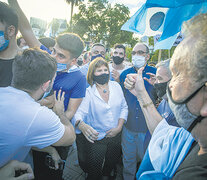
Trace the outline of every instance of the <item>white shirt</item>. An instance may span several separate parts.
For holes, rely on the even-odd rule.
[[[113,70],[114,70],[118,71],[121,76],[121,74],[122,72],[130,67],[131,66],[126,66],[128,65],[124,64],[124,69],[120,70],[117,70],[113,68],[112,63],[110,63],[109,65],[108,63],[110,72],[111,74]]]
[[[86,124],[90,125],[92,127],[98,132],[99,132],[98,139],[99,140],[104,138],[106,134],[107,131],[113,128],[117,127],[119,119],[122,118],[126,120],[127,120],[128,112],[128,107],[123,94],[121,87],[117,82],[113,81],[109,81],[109,98],[108,103],[105,102],[100,95],[97,89],[95,83],[91,88],[91,86],[87,88],[86,92],[86,96],[83,99],[83,100],[76,113],[73,120],[75,121],[80,120],[84,120]]]
[[[16,160],[23,161],[32,147],[43,148],[53,144],[59,140],[63,135],[65,130],[64,126],[60,121],[57,115],[51,110],[44,106],[42,106],[38,103],[27,93],[23,91],[16,89],[12,87],[7,87],[5,88],[0,88],[0,167],[7,163],[8,161],[16,159]]]
[[[129,68],[129,66],[125,65],[123,66],[125,66],[124,69],[120,70],[117,70],[113,68],[112,63],[108,64],[109,66],[110,76],[110,80],[113,81],[114,81],[114,78],[112,76],[113,72],[111,71],[115,70],[118,71],[119,75],[121,75],[121,73],[125,70]]]

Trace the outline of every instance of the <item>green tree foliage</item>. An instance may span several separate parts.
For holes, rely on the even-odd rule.
[[[129,44],[133,46],[136,42],[136,40],[132,38],[132,33],[124,31],[121,31],[121,27],[129,18],[129,9],[125,6],[121,4],[115,4],[112,8],[112,5],[106,0],[96,0],[94,1],[90,0],[86,3],[80,3],[79,8],[79,13],[74,15],[73,18],[73,32],[77,33],[87,41],[98,42],[103,41],[101,42],[106,43],[108,48],[112,47],[114,44],[119,43],[125,43]]]
[[[72,22],[73,12],[74,6],[78,6],[79,3],[83,1],[84,0],[65,0],[67,4],[70,4],[71,6],[70,11],[71,9],[70,14],[70,26],[72,26]]]
[[[126,47],[126,55],[127,59],[131,62],[132,57],[131,53],[132,51],[132,47]]]
[[[55,37],[59,27],[59,23],[57,19],[54,18],[51,23],[52,35],[54,37]]]
[[[161,61],[164,60],[168,59],[169,57],[169,50],[160,50],[162,51],[161,54]],[[151,61],[157,63],[158,62],[159,50],[156,50],[151,56]],[[170,50],[170,57],[172,57],[172,55],[176,47],[174,45]]]

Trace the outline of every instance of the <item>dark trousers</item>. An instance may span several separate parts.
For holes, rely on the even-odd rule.
[[[62,180],[62,178],[63,170],[57,170],[51,169],[45,164],[45,160],[47,153],[37,151],[33,151],[33,155],[34,171],[35,180]],[[66,160],[69,149],[69,147],[56,147],[56,149],[58,152],[61,158],[61,159]]]
[[[78,134],[76,139],[78,154],[78,158],[80,167],[82,168],[84,172],[88,173],[87,180],[100,180],[102,175],[103,176],[110,176],[110,174],[114,167],[115,167],[121,156],[121,133],[120,133],[116,136],[112,138],[105,138],[101,140],[95,141],[94,143],[90,143],[85,137],[82,133]]]

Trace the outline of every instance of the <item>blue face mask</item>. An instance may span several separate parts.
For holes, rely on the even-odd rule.
[[[44,99],[45,98],[50,94],[51,90],[49,91],[44,93],[42,98],[40,99]]]
[[[57,72],[59,72],[67,69],[67,64],[59,63],[57,63]]]
[[[98,57],[101,57],[105,59],[101,54],[97,54],[99,55],[93,56],[91,58],[91,62]]]
[[[5,39],[4,32],[2,31],[0,31],[0,52],[4,50],[8,47],[9,43],[9,40]]]

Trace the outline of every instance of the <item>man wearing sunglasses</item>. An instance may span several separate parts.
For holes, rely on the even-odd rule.
[[[137,164],[142,160],[144,153],[144,141],[146,133],[148,129],[145,120],[144,115],[142,111],[136,96],[133,95],[129,90],[124,87],[124,82],[128,74],[137,74],[138,70],[143,67],[144,69],[143,73],[143,77],[150,79],[149,73],[156,74],[156,68],[147,65],[147,62],[150,58],[148,46],[142,43],[137,43],[134,47],[132,51],[132,59],[133,67],[129,68],[122,72],[120,76],[120,84],[122,87],[128,107],[128,118],[126,123],[123,127],[122,136],[122,141],[123,163],[123,176],[125,180],[134,180],[137,169]],[[153,99],[151,93],[154,88],[149,82],[145,81],[145,87],[151,98]]]
[[[203,180],[207,178],[207,121],[207,75],[206,71],[207,67],[207,13],[205,14],[201,14],[189,21],[186,25],[186,39],[179,44],[172,57],[170,64],[170,69],[172,73],[172,78],[167,89],[167,93],[169,105],[175,116],[177,122],[182,128],[171,126],[160,116],[149,97],[145,89],[142,75],[143,67],[138,71],[138,75],[129,75],[125,83],[125,87],[136,94],[146,119],[147,124],[152,136],[149,146],[146,152],[137,174],[137,179],[179,179],[186,180],[190,179]]]

